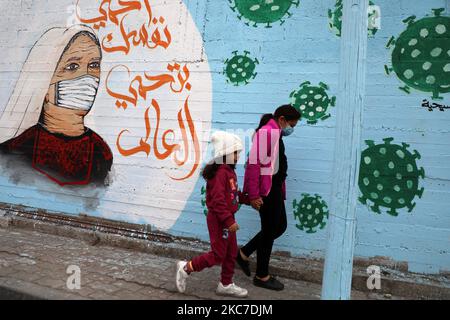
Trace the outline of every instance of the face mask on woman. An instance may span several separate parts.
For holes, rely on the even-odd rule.
[[[282,131],[282,136],[287,136],[291,135],[294,131],[294,128],[292,127],[288,124],[287,127],[283,128]]]
[[[78,110],[89,111],[94,103],[98,88],[99,84],[99,79],[90,75],[84,75],[84,76],[69,80],[64,80],[56,83],[56,104],[61,107]]]

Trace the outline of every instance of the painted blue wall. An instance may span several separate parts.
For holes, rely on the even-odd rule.
[[[397,37],[406,27],[402,20],[414,14],[419,19],[432,12],[432,8],[446,8],[442,15],[450,16],[450,0],[378,0],[374,3],[381,8],[381,28],[368,42],[366,103],[363,122],[363,138],[382,143],[384,138],[393,137],[396,144],[407,143],[422,154],[417,164],[425,169],[426,176],[418,184],[425,189],[422,199],[415,198],[416,206],[411,213],[402,208],[396,218],[386,213],[376,214],[366,206],[357,204],[357,242],[355,255],[361,257],[386,256],[398,261],[407,261],[411,272],[436,273],[450,270],[450,110],[430,112],[420,106],[424,98],[431,101],[431,94],[414,90],[409,94],[398,89],[403,84],[393,72],[390,76],[385,75],[384,66],[391,64],[391,51],[385,46],[391,36]],[[308,80],[314,85],[324,81],[329,87],[328,94],[339,98],[338,85],[339,56],[341,41],[329,28],[328,10],[334,8],[335,0],[301,0],[298,7],[292,6],[283,24],[275,21],[271,28],[247,26],[230,7],[228,0],[184,0],[203,36],[206,55],[210,65],[213,87],[212,129],[251,129],[256,127],[261,114],[271,112],[279,105],[290,102],[290,93]],[[298,256],[323,257],[326,244],[326,228],[310,233],[297,229],[292,202],[301,201],[303,193],[318,194],[329,204],[331,188],[334,147],[335,109],[330,107],[331,117],[314,125],[301,121],[292,136],[285,139],[289,168],[287,184],[288,198],[286,202],[288,217],[288,228],[285,234],[276,241],[275,250],[284,250]],[[149,223],[143,217],[127,215],[126,206],[119,212],[112,211],[106,214],[96,206],[96,199],[102,198],[103,192],[89,189],[82,198],[78,194],[76,188],[54,188],[49,181],[35,187],[33,178],[18,182],[0,174],[0,202],[18,204],[75,214],[83,212],[95,216],[106,216],[112,219],[141,223]],[[0,45],[15,62],[8,65],[0,64],[0,97],[4,108],[20,70],[20,66],[32,44],[47,27],[63,22],[65,18],[54,14],[66,11],[66,5],[53,4],[48,14],[42,10],[42,19],[37,21],[25,16],[20,18],[34,21],[28,29],[11,32],[6,26],[15,24],[15,15],[20,15],[20,7],[6,8],[0,34]],[[169,232],[178,235],[208,239],[201,190],[205,182],[199,179],[180,216]],[[260,62],[256,67],[257,76],[246,85],[234,86],[226,81],[226,76],[223,72],[226,59],[231,58],[236,50],[240,52],[246,50]],[[257,212],[244,205],[236,217],[240,225],[239,243],[247,242],[259,229],[260,223]],[[450,94],[446,93],[438,103],[450,106]],[[21,1],[26,10],[31,10],[37,1]],[[243,185],[243,165],[238,167],[239,184]],[[142,208],[151,214],[156,208]]]
[[[393,74],[386,76],[383,66],[391,64],[391,51],[385,47],[391,35],[397,37],[406,27],[402,20],[414,14],[419,18],[432,13],[432,8],[447,8],[443,15],[449,15],[450,3],[445,0],[419,1],[397,1],[379,0],[374,3],[381,8],[381,28],[368,42],[366,103],[363,122],[363,138],[382,143],[384,138],[394,137],[397,144],[404,142],[411,145],[410,150],[417,149],[423,157],[417,163],[425,168],[426,178],[419,184],[426,189],[421,199],[415,198],[417,205],[410,214],[404,208],[397,217],[386,214],[376,214],[362,204],[357,205],[357,242],[355,255],[362,257],[385,256],[400,261],[407,261],[411,272],[434,273],[450,269],[450,112],[430,112],[420,106],[423,99],[431,100],[431,94],[412,90],[410,95],[398,89],[404,84]],[[282,25],[275,23],[272,28],[250,27],[243,24],[229,7],[227,1],[209,1],[205,29],[205,40],[206,52],[214,70],[214,100],[213,129],[242,128],[255,128],[262,113],[271,112],[279,105],[289,102],[289,94],[305,81],[316,84],[321,81],[330,86],[329,94],[338,96],[337,87],[340,40],[328,28],[327,10],[334,7],[335,0],[321,1],[301,1],[299,8],[291,8],[292,16]],[[297,228],[292,203],[294,199],[301,200],[303,193],[318,194],[328,203],[330,199],[334,145],[335,112],[331,109],[332,117],[315,125],[308,125],[304,120],[299,124],[293,136],[285,138],[289,167],[287,184],[288,196],[286,203],[288,214],[288,228],[286,234],[276,241],[275,249],[289,251],[295,255],[323,257],[326,243],[326,228],[315,233],[307,233]],[[260,63],[257,67],[258,76],[246,86],[235,87],[228,84],[222,72],[224,61],[232,51],[246,49],[259,59]],[[185,210],[172,229],[174,234],[200,237],[207,241],[207,231],[201,205],[201,187],[204,183],[200,181]],[[239,233],[239,243],[246,243],[258,230],[260,224],[257,213],[248,207],[243,207],[238,213],[237,219],[241,226]],[[450,104],[450,94],[443,94],[442,104]],[[243,169],[241,165],[238,169],[239,180],[242,185]],[[189,7],[195,7],[194,1],[188,1]]]

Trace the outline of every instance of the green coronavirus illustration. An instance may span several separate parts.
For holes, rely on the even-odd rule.
[[[432,99],[441,99],[440,94],[450,92],[450,17],[440,15],[445,9],[434,9],[434,15],[425,17],[416,21],[416,16],[412,16],[402,21],[407,24],[406,30],[402,32],[398,38],[391,37],[387,44],[387,48],[395,47],[392,51],[392,67],[385,66],[386,73],[390,74],[393,70],[397,76],[405,85],[399,88],[409,94],[411,88],[424,92],[432,92]]]
[[[307,233],[313,233],[317,232],[318,228],[323,229],[329,216],[328,207],[324,200],[320,196],[316,194],[313,196],[306,194],[302,194],[303,198],[299,203],[295,200],[293,201],[294,215],[295,219],[300,223],[295,226],[301,230],[306,230]]]
[[[300,85],[300,89],[292,92],[290,96],[292,105],[302,113],[302,118],[307,119],[307,124],[316,124],[320,120],[324,120],[330,117],[330,114],[326,112],[330,106],[335,107],[336,97],[329,97],[326,91],[330,89],[325,83],[320,82],[318,86],[312,86],[310,82],[306,81]]]
[[[408,149],[409,145],[403,142],[402,145],[392,144],[393,138],[386,138],[382,144],[376,144],[371,140],[366,141],[368,148],[362,152],[361,159],[359,181],[359,187],[362,195],[359,199],[363,204],[367,204],[367,201],[371,201],[373,205],[369,207],[376,213],[381,213],[380,207],[388,208],[387,213],[393,216],[398,216],[397,210],[406,207],[410,213],[415,206],[414,199],[416,195],[421,199],[424,189],[419,189],[419,177],[424,178],[425,174],[424,169],[417,166],[416,160],[421,158],[419,152],[415,150],[411,153]]]
[[[208,213],[207,207],[206,204],[206,187],[204,186],[202,186],[201,191],[201,202],[203,210],[204,215],[206,216]]]
[[[224,73],[227,77],[227,81],[237,86],[240,85],[244,85],[248,84],[250,80],[255,78],[257,74],[255,71],[256,65],[260,63],[257,59],[253,59],[248,56],[251,53],[245,50],[243,55],[239,54],[237,51],[232,52],[234,56],[230,59],[225,60],[225,65]]]
[[[201,191],[201,203],[203,210],[203,214],[206,216],[208,213],[207,205],[206,204],[206,186],[202,186]],[[238,207],[239,209],[241,208],[241,204],[240,203]]]
[[[240,20],[244,20],[247,25],[256,27],[260,24],[270,27],[275,22],[280,21],[283,25],[286,17],[290,17],[292,14],[288,11],[293,5],[297,7],[299,5],[299,1],[289,0],[229,0],[231,9],[239,13],[238,17]]]
[[[341,37],[342,28],[343,6],[343,0],[337,0],[334,9],[328,9],[329,27],[330,29],[336,36]],[[368,36],[373,36],[377,33],[378,29],[373,24],[369,23],[368,32]],[[377,11],[373,10],[369,10],[368,17],[369,21],[377,16]],[[369,6],[374,6],[374,3],[371,1],[369,1]]]

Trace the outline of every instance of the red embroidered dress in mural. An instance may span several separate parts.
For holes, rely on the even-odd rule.
[[[52,133],[43,128],[39,123],[24,132],[20,135],[0,145],[5,152],[10,153],[17,153],[26,155],[32,162],[33,168],[42,173],[55,182],[61,185],[84,185],[94,181],[103,181],[110,170],[112,164],[113,156],[109,147],[100,136],[87,127],[83,135],[75,137],[71,137],[60,134]]]

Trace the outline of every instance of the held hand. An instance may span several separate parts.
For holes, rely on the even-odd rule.
[[[229,227],[228,230],[231,232],[237,232],[235,231],[239,230],[239,225],[236,223],[235,223]]]
[[[251,206],[256,210],[259,211],[261,207],[263,204],[263,200],[260,198],[256,199],[255,199],[250,202]]]
[[[242,193],[240,190],[239,193],[239,203],[241,204],[250,205],[250,200],[248,198],[248,193]]]

